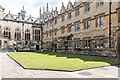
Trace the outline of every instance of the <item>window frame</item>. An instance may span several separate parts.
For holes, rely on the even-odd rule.
[[[98,0],[96,5],[97,7],[98,8],[103,6],[104,4],[104,0]]]
[[[7,38],[11,39],[11,32],[9,28],[7,26],[4,30],[4,37],[9,37]]]
[[[85,8],[84,6],[85,10],[84,8],[86,14],[86,12],[90,12],[90,3],[85,4]]]
[[[41,33],[40,29],[34,29],[33,32],[34,32],[33,35],[33,40],[36,41],[40,41],[41,40],[41,36],[40,33],[41,35],[40,31]]]
[[[56,37],[57,35],[57,31],[56,29],[54,33],[55,35]]]
[[[48,39],[48,33],[47,31],[46,36]]]
[[[91,25],[91,20],[90,19],[86,19],[85,21],[84,19],[84,30],[86,30],[90,29]]]
[[[96,27],[98,28],[102,26],[104,26],[104,16],[99,16],[97,17],[96,18]]]
[[[75,32],[76,32],[80,31],[80,22],[76,22],[74,26],[75,28]]]
[[[81,15],[80,14],[80,8],[76,8],[75,11],[75,16]]]
[[[50,31],[50,37],[52,37],[52,31]]]
[[[65,28],[61,28],[61,34],[63,35],[65,32]]]
[[[15,32],[15,40],[21,40],[21,30],[20,29],[16,29]]]
[[[72,17],[72,12],[69,12],[68,15],[68,19],[71,19]]]
[[[29,40],[27,41],[31,40],[30,35],[31,35],[29,30],[26,30],[25,33],[25,40]]]
[[[69,34],[70,32],[71,34],[72,28],[71,30],[72,26],[70,25],[68,25],[67,29]]]
[[[64,14],[61,18],[61,22],[64,22],[65,18],[65,16]]]

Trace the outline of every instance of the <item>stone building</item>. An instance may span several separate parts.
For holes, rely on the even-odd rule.
[[[28,49],[35,50],[40,50],[41,48],[41,30],[42,28],[40,18],[34,19],[36,18],[31,17],[31,14],[29,17],[23,18],[22,16],[22,12],[25,12],[26,13],[24,9],[24,8],[23,6],[23,10],[22,10],[17,14],[19,15],[12,15],[10,11],[8,12],[10,13],[6,14],[4,12],[5,9],[0,6],[0,49],[5,50],[15,50],[13,49],[20,50],[30,50]]]
[[[61,10],[59,11],[57,11],[57,7],[54,11],[52,8],[51,15],[47,8],[47,11],[44,10],[42,15],[41,13],[42,18],[43,16],[43,14],[47,14],[48,12],[48,15],[45,15],[44,19],[43,32],[43,41],[42,46],[44,50],[51,51],[64,52],[66,46],[68,47],[67,50],[70,53],[78,53],[75,51],[81,50],[85,52],[91,51],[94,52],[102,53],[103,52],[109,51],[109,6],[109,2],[104,2],[104,0],[100,0],[96,1],[96,0],[89,1],[75,0],[74,5],[70,0],[65,8],[64,3],[62,3]],[[112,10],[111,17],[111,22],[112,20],[111,29],[111,47],[110,51],[115,52],[116,46],[116,32],[120,27],[120,3],[119,1],[117,2],[112,2],[112,7],[111,12]],[[73,36],[71,40],[67,40],[67,45],[65,45],[65,41],[58,38],[62,37],[69,36],[71,33]]]
[[[75,0],[74,4],[69,0],[69,1],[66,8],[63,2],[60,11],[57,10],[57,6],[56,8],[49,11],[49,8],[48,3],[46,9],[43,5],[43,12],[40,7],[40,17],[36,19],[30,16],[28,19],[22,19],[21,13],[22,12],[18,13],[17,17],[13,16],[9,11],[9,13],[5,15],[4,13],[4,9],[0,6],[0,34],[1,32],[0,39],[0,47],[3,48],[9,48],[16,49],[14,48],[23,49],[40,50],[58,52],[65,52],[67,46],[67,52],[72,53],[80,53],[87,52],[104,53],[110,51],[115,52],[116,48],[117,40],[116,35],[120,30],[120,1],[116,2],[112,2],[111,15],[111,23],[112,21],[111,28],[111,49],[109,49],[109,2],[104,2],[104,0],[85,0]],[[31,48],[30,45],[26,47],[25,45],[26,41],[32,42],[34,45],[33,44]],[[66,41],[60,38],[70,37],[68,36],[72,35],[72,38]],[[21,45],[17,45],[20,44],[21,42]],[[24,10],[25,9],[21,10],[24,11]]]

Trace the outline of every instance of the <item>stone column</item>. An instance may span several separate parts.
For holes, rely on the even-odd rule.
[[[120,61],[120,29],[117,30],[116,35],[117,39],[116,50],[119,63]],[[119,25],[118,29],[120,27],[120,6],[117,10],[118,16],[118,27]]]
[[[116,51],[118,59],[118,62],[120,62],[120,29],[119,32],[118,30],[116,34],[117,38],[117,42],[116,47]]]

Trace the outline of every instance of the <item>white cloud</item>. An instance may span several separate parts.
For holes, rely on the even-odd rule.
[[[5,8],[5,13],[9,13],[7,12],[11,11],[11,13],[17,15],[18,13],[19,11],[20,13],[20,9],[21,11],[23,4],[25,7],[25,9],[27,13],[27,16],[32,15],[32,16],[37,18],[39,15],[39,10],[41,6],[42,8],[44,4],[45,8],[46,10],[46,7],[47,1],[49,4],[50,9],[49,9],[51,12],[51,7],[53,6],[55,10],[56,5],[58,8],[59,11],[60,9],[63,1],[64,3],[64,4],[66,7],[69,0],[0,0],[0,5]],[[74,2],[74,0],[70,0],[73,2]]]

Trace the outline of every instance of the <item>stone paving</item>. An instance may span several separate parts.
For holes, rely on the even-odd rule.
[[[7,53],[0,53],[0,70],[1,68],[0,72],[2,69],[2,73],[1,71],[0,74],[2,77],[3,78],[118,78],[118,67],[114,66],[104,67],[92,69],[85,70],[74,72],[63,72],[55,71],[39,70],[26,70],[24,69],[15,62],[10,58],[5,54]]]

